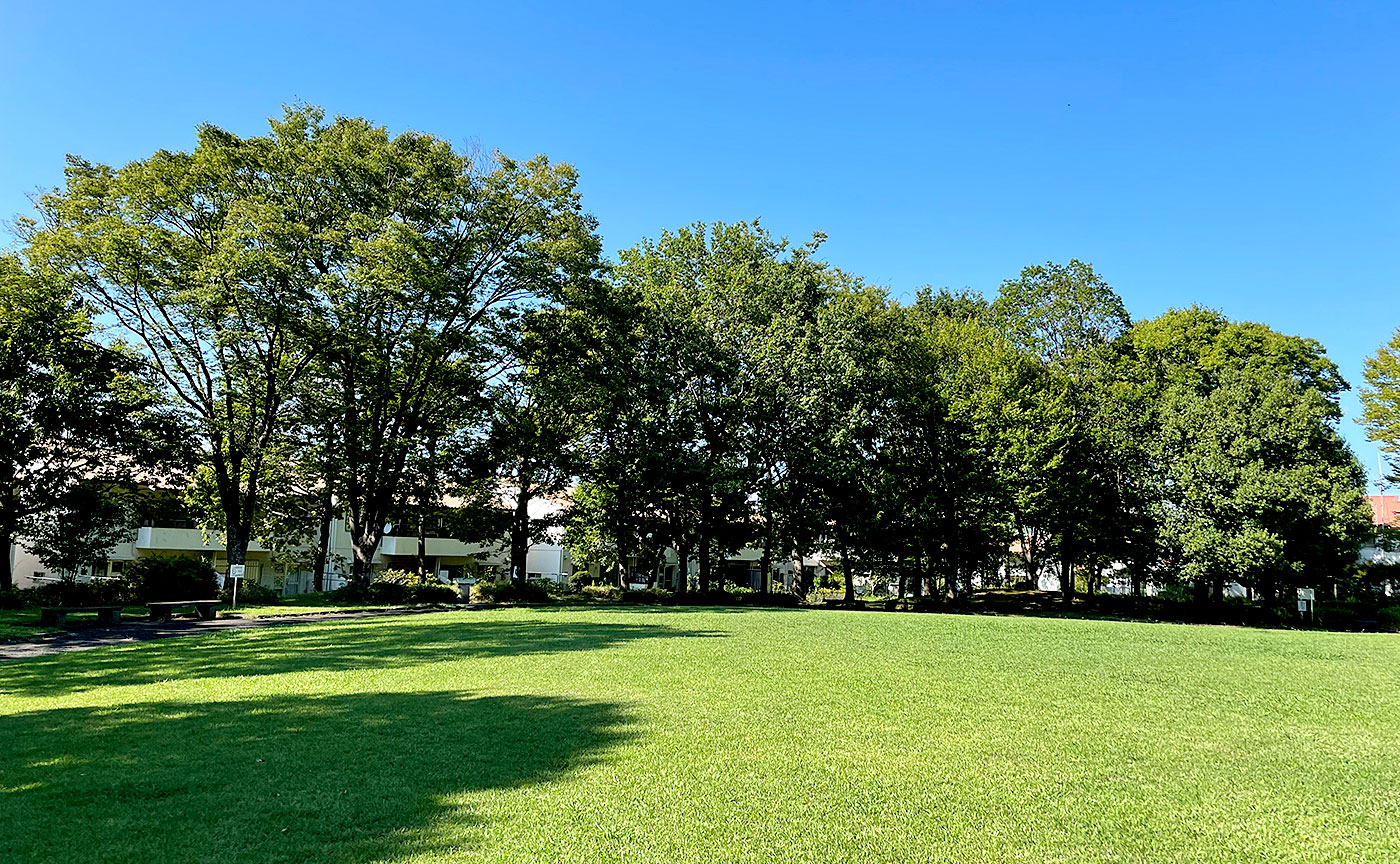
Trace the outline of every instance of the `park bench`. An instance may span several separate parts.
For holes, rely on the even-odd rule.
[[[151,611],[151,621],[168,621],[176,610],[193,608],[202,620],[212,620],[215,616],[216,608],[223,604],[219,600],[187,600],[185,601],[165,601],[149,602],[145,604]]]
[[[71,613],[90,612],[97,612],[97,623],[102,626],[110,626],[119,623],[121,619],[121,606],[98,606],[96,607],[49,607],[41,609],[40,626],[47,626],[60,627],[64,625],[67,615]]]

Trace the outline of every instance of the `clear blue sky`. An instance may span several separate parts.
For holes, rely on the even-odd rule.
[[[188,148],[201,121],[256,135],[284,101],[303,100],[400,129],[413,128],[523,157],[541,152],[579,167],[586,206],[598,217],[610,252],[689,221],[753,219],[796,239],[825,230],[827,259],[905,296],[920,284],[974,288],[989,294],[1026,264],[1077,257],[1092,262],[1140,318],[1194,302],[1322,341],[1354,387],[1360,385],[1362,361],[1400,325],[1395,303],[1399,269],[1400,3],[1391,2],[1022,2],[871,4],[455,4],[229,4],[29,4],[0,0],[0,217],[25,212],[28,192],[60,182],[64,153],[116,164],[165,148]],[[1375,453],[1353,422],[1359,406],[1352,393],[1343,429],[1374,476]]]

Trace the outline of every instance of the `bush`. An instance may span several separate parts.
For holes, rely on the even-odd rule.
[[[23,608],[28,607],[121,605],[127,602],[139,602],[139,598],[129,598],[123,584],[116,580],[106,579],[82,582],[71,579],[65,579],[55,582],[47,583],[28,589],[15,589],[8,593],[0,608]]]
[[[587,569],[575,570],[569,577],[567,583],[570,591],[579,592],[586,586],[594,584],[594,579]]]
[[[367,603],[390,605],[400,605],[412,603],[456,604],[462,601],[455,587],[443,583],[432,577],[420,577],[414,572],[390,569],[376,573],[369,585],[348,584],[330,593],[330,597],[338,602]]]
[[[620,599],[622,595],[622,591],[618,586],[612,585],[585,585],[580,589],[580,593],[587,599],[594,600],[616,601]]]
[[[138,602],[155,601],[200,600],[216,597],[218,592],[218,576],[209,564],[199,559],[175,556],[160,555],[139,558],[127,563],[121,577],[122,591],[128,598]],[[95,586],[101,583],[88,583]]]
[[[12,610],[24,608],[32,604],[27,601],[26,597],[26,593],[18,589],[12,589],[0,590],[0,609]]]
[[[1400,633],[1400,606],[1389,606],[1379,610],[1377,617],[1378,628],[1383,631]]]
[[[506,580],[478,582],[474,587],[474,599],[490,603],[546,603],[552,600],[548,588],[543,584],[544,580],[531,580],[522,584]]]
[[[448,604],[454,605],[461,602],[461,597],[454,587],[438,582],[418,585],[409,589],[409,596],[413,603]]]
[[[237,599],[240,604],[249,605],[276,605],[280,600],[280,595],[275,590],[254,582],[244,579],[239,581],[237,592]],[[233,590],[225,589],[219,592],[219,598],[225,602],[233,602]]]
[[[629,590],[621,592],[620,598],[623,602],[645,604],[663,604],[673,602],[673,596],[670,592],[658,587],[652,587],[641,590]]]

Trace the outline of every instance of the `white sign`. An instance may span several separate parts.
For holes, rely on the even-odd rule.
[[[228,570],[228,577],[231,579],[243,579],[245,576],[245,564],[230,564]]]
[[[1298,600],[1315,601],[1315,589],[1311,588],[1301,588],[1297,589]]]

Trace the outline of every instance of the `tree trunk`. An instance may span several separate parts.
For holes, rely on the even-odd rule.
[[[424,581],[427,575],[426,536],[426,517],[420,505],[417,522],[415,572],[420,582]]]
[[[325,591],[325,570],[327,565],[332,524],[329,503],[330,499],[328,495],[321,516],[318,543],[313,562],[313,590],[318,593]]]
[[[1075,590],[1073,569],[1074,559],[1068,552],[1063,552],[1061,560],[1061,572],[1060,577],[1062,598],[1065,605],[1072,605]]]
[[[528,506],[532,496],[529,491],[530,478],[526,474],[522,479],[518,494],[511,530],[511,579],[519,584],[524,584],[527,578],[527,560],[529,545],[529,513]]]
[[[688,592],[688,564],[690,556],[690,542],[682,540],[677,546],[678,560],[676,576],[673,584],[675,592],[679,594]]]
[[[361,586],[367,586],[373,578],[373,560],[381,539],[379,532],[370,532],[367,537],[364,533],[352,539],[352,544],[354,555],[351,577],[354,584]]]
[[[838,534],[839,552],[842,564],[844,583],[845,588],[843,602],[847,604],[854,604],[855,598],[854,579],[849,556],[847,542],[843,532]]]
[[[699,588],[702,594],[712,591],[711,546],[710,539],[707,532],[702,530],[699,537],[699,548],[698,552],[699,562]]]
[[[246,554],[249,543],[240,526],[231,522],[226,528],[226,558],[229,566],[246,564]],[[223,587],[231,590],[233,580],[226,575]]]
[[[11,530],[5,529],[0,529],[0,590],[7,591],[13,589],[13,574],[11,558],[13,545],[13,535]]]
[[[897,600],[905,601],[906,585],[907,577],[909,568],[903,561],[898,562]]]
[[[936,598],[938,591],[938,573],[936,557],[933,553],[930,543],[930,548],[926,549],[925,559],[924,588],[926,595],[932,598]]]
[[[760,583],[759,590],[761,594],[766,594],[770,593],[771,574],[772,565],[771,550],[771,542],[766,539],[762,552],[760,564]]]

